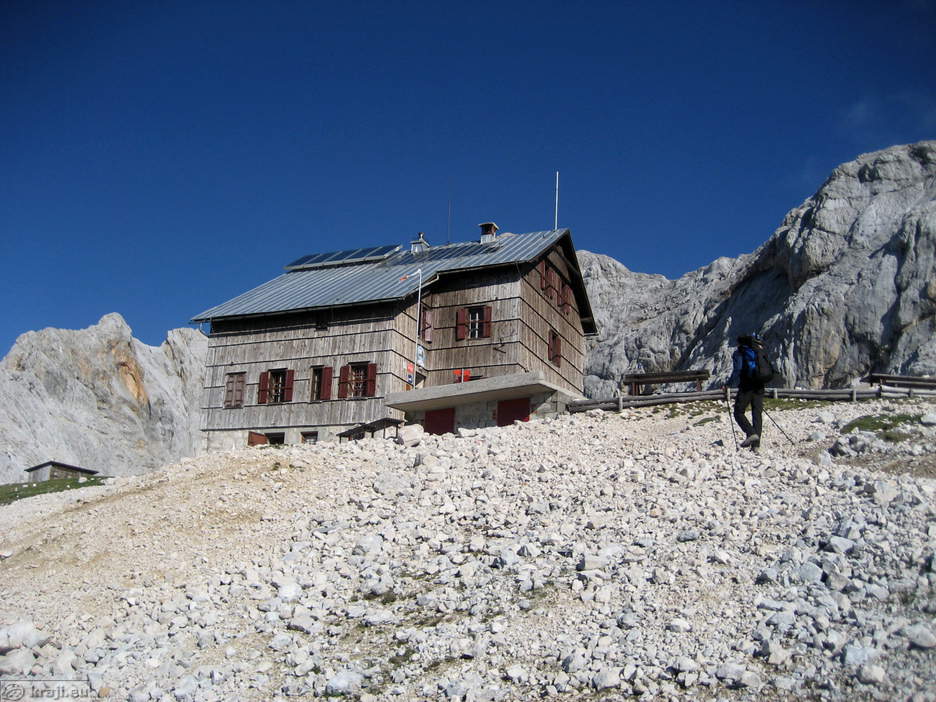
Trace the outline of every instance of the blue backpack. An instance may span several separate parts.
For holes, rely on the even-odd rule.
[[[772,380],[776,374],[773,366],[763,349],[748,347],[741,347],[742,361],[741,376],[746,379],[762,384],[766,384]]]

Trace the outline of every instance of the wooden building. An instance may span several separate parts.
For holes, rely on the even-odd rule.
[[[582,396],[585,336],[596,330],[569,229],[499,235],[495,224],[485,223],[479,240],[432,247],[422,235],[406,250],[397,245],[306,256],[286,266],[285,274],[195,317],[192,322],[210,323],[204,410],[207,449],[229,448],[250,443],[297,443],[334,439],[339,432],[384,420],[422,421],[428,430],[441,433],[460,427],[502,424],[559,408],[570,398]]]
[[[24,469],[29,475],[28,480],[31,482],[43,482],[49,480],[82,478],[86,478],[98,474],[98,471],[75,466],[56,461],[47,461],[47,462]]]

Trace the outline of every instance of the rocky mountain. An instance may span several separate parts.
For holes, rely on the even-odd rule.
[[[0,366],[0,483],[24,481],[23,469],[51,459],[96,470],[109,475],[130,475],[146,472],[195,453],[199,431],[198,410],[203,381],[207,339],[195,329],[178,329],[168,332],[167,339],[160,347],[149,346],[133,338],[130,328],[119,314],[107,314],[95,325],[83,330],[46,329],[22,334]]]
[[[918,375],[936,372],[936,140],[871,152],[838,167],[812,197],[788,213],[775,233],[756,251],[736,259],[721,258],[676,280],[633,272],[609,257],[581,251],[579,257],[601,332],[589,347],[586,388],[591,396],[612,396],[623,373],[694,369],[710,370],[714,386],[729,374],[732,346],[737,335],[759,331],[789,387],[846,387],[870,371]]]

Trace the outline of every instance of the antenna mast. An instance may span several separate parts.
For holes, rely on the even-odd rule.
[[[559,198],[559,172],[557,169],[556,173],[555,188],[555,197],[554,220],[554,229],[558,229],[558,220]]]

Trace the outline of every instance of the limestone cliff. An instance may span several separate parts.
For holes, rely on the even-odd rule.
[[[24,481],[23,469],[52,459],[114,475],[139,474],[196,453],[199,425],[198,408],[203,382],[207,340],[200,332],[189,329],[171,330],[161,347],[147,346],[132,337],[131,330],[119,314],[107,314],[98,324],[82,330],[45,329],[21,335],[0,366],[0,483]]]
[[[788,386],[821,387],[847,386],[869,371],[912,374],[936,374],[936,140],[871,152],[836,168],[815,195],[788,213],[773,235],[754,252],[735,259],[723,258],[674,280],[632,272],[607,256],[578,252],[601,333],[590,345],[585,389],[593,396],[610,396],[624,373],[696,368],[712,371],[715,385],[729,373],[732,342],[740,333],[761,332]]]

